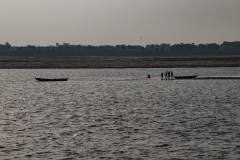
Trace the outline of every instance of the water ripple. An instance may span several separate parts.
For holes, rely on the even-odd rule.
[[[1,159],[238,159],[240,155],[240,110],[239,106],[240,84],[239,80],[212,80],[190,81],[161,81],[158,77],[151,80],[146,79],[146,75],[151,71],[151,75],[158,75],[167,69],[96,69],[44,70],[1,70],[0,77],[0,90],[1,94],[0,101],[0,132],[0,151]],[[203,75],[221,73],[221,75],[239,72],[240,68],[232,68],[200,69],[172,69],[178,73],[190,73],[197,72]],[[59,82],[41,83],[34,80],[35,76],[50,77],[72,77],[66,82]]]

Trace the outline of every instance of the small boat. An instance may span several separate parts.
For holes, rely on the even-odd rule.
[[[174,76],[175,79],[193,79],[197,77],[199,75],[195,75],[191,76]]]
[[[67,78],[61,78],[57,79],[53,78],[55,79],[43,78],[35,78],[36,80],[41,81],[67,81],[69,79]]]

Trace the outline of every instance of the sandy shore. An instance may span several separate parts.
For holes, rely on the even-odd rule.
[[[0,57],[0,69],[7,68],[165,68],[188,67],[240,67],[240,55],[238,56],[185,56],[181,57],[177,56],[167,57],[127,57],[109,56],[79,57],[21,57]]]

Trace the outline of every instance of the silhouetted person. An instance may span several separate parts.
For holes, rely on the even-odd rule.
[[[173,71],[171,71],[171,79],[173,79]]]
[[[151,78],[149,73],[147,77],[147,78]]]
[[[161,80],[163,80],[163,71],[161,74]]]

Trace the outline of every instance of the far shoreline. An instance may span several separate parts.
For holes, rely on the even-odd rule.
[[[221,55],[217,56],[209,55],[210,56],[204,55],[194,55],[196,56],[188,55],[182,56],[133,56],[135,57],[129,56],[64,56],[52,57],[42,56],[34,57],[8,56],[4,56],[0,57],[0,69],[79,69],[90,69],[90,68],[94,69],[115,68],[121,69],[128,68],[186,68],[217,67],[240,67],[240,55]]]

